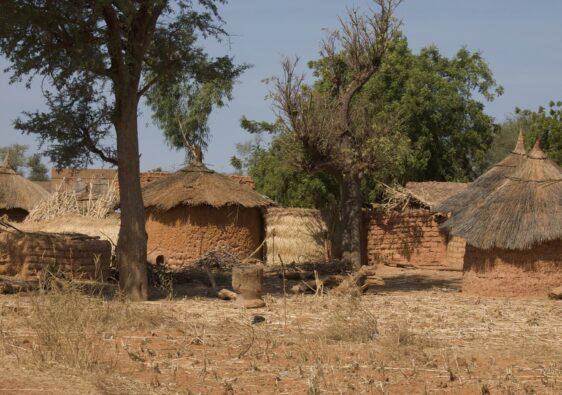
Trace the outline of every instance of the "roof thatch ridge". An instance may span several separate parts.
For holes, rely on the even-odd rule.
[[[535,245],[554,240],[562,240],[562,172],[558,166],[545,155],[538,141],[527,158],[513,174],[506,176],[504,182],[483,200],[472,203],[466,210],[451,217],[444,225],[453,235],[463,237],[469,244],[482,249],[499,248],[517,250],[530,249]]]
[[[190,163],[189,165],[176,172],[153,181],[143,187],[143,196],[145,207],[165,211],[181,205],[190,206],[210,206],[214,207],[237,206],[252,208],[273,206],[274,202],[257,192],[222,174],[209,169],[201,163]]]
[[[520,129],[516,145],[512,153],[522,155],[526,155],[527,153],[525,146],[524,137],[524,133],[522,129]]]
[[[527,156],[524,143],[524,132],[520,130],[516,145],[511,153],[502,160],[492,166],[483,174],[475,180],[464,190],[446,199],[434,207],[434,210],[438,212],[456,214],[463,210],[469,205],[476,201],[480,201],[504,182],[506,176],[512,174]]]

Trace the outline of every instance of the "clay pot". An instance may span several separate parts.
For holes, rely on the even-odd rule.
[[[255,308],[264,307],[265,303],[262,298],[263,267],[260,265],[241,265],[233,268],[232,273],[232,287],[239,295],[236,300],[237,304],[241,307],[248,308]]]

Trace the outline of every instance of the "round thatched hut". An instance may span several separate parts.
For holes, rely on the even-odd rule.
[[[518,295],[543,296],[547,294],[548,290],[562,284],[562,173],[560,168],[547,158],[538,141],[528,156],[510,175],[504,176],[503,182],[483,199],[470,204],[458,215],[453,214],[446,225],[453,235],[464,238],[467,243],[464,261],[464,289],[470,292],[506,296]]]
[[[172,266],[182,265],[200,257],[207,252],[218,249],[225,249],[245,259],[261,246],[264,237],[262,208],[270,206],[274,203],[250,188],[226,176],[210,170],[201,164],[192,164],[182,170],[151,182],[143,188],[143,195],[146,212],[146,229],[148,236],[148,244],[149,262],[154,263],[162,263]]]
[[[46,190],[16,173],[8,164],[7,158],[2,166],[0,164],[0,216],[6,215],[9,222],[20,222],[24,220],[29,213],[41,200],[46,199],[49,195]]]
[[[462,191],[448,198],[437,204],[434,208],[435,212],[456,214],[475,202],[484,198],[500,184],[504,181],[506,176],[510,175],[523,161],[527,153],[525,148],[523,131],[521,131],[514,149],[508,156],[498,163],[494,165]]]

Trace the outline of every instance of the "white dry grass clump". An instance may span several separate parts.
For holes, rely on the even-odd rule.
[[[118,193],[116,189],[114,181],[108,181],[108,186],[103,193],[95,195],[93,193],[94,185],[91,181],[87,189],[87,196],[80,196],[76,191],[65,188],[63,181],[59,186],[57,190],[51,194],[49,198],[40,202],[36,207],[32,209],[26,219],[26,222],[33,222],[48,221],[66,215],[76,215],[88,218],[99,219],[107,217],[114,209]]]

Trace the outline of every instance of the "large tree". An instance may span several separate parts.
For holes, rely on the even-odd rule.
[[[330,82],[324,89],[315,89],[306,85],[304,77],[296,72],[297,61],[286,59],[282,62],[283,73],[281,77],[272,79],[271,97],[278,116],[278,122],[295,136],[302,145],[301,163],[312,172],[319,171],[328,173],[337,180],[340,187],[339,196],[339,210],[335,220],[336,230],[335,255],[358,266],[364,261],[362,242],[362,205],[361,182],[371,169],[388,166],[395,156],[392,141],[400,137],[396,132],[395,116],[375,117],[368,106],[363,105],[362,90],[371,78],[379,71],[389,47],[398,31],[399,24],[394,14],[400,0],[375,0],[376,9],[366,15],[354,9],[349,11],[347,18],[340,18],[340,29],[329,32],[321,47],[323,77]]]
[[[47,147],[46,152],[59,166],[83,166],[98,158],[117,166],[120,192],[121,223],[117,252],[121,290],[131,300],[143,300],[147,298],[145,218],[139,179],[139,149],[137,123],[139,101],[154,85],[169,86],[187,75],[202,81],[213,78],[234,67],[230,58],[210,59],[197,44],[198,35],[219,37],[225,34],[217,9],[226,0],[113,0],[56,0],[14,0],[2,2],[0,17],[0,52],[10,61],[11,82],[25,80],[29,83],[35,77],[41,77],[48,110],[27,113],[25,118],[16,121],[16,127],[24,132],[36,134]]]

